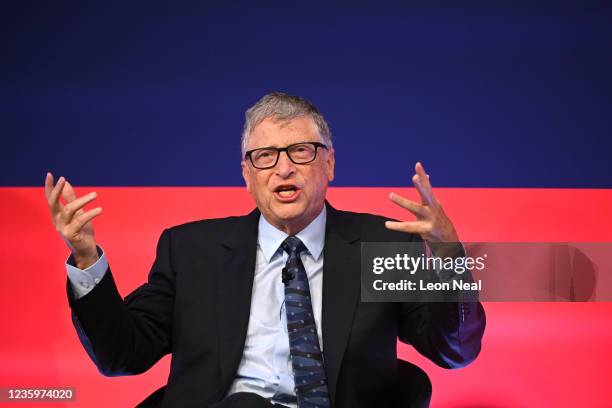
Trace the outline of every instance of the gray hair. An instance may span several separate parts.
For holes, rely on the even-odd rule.
[[[315,125],[323,143],[332,148],[332,135],[328,124],[316,106],[304,98],[280,92],[273,92],[264,96],[245,112],[245,121],[242,134],[241,145],[242,157],[244,158],[249,137],[253,129],[264,120],[271,117],[280,121],[286,121],[300,117],[307,116],[311,117]]]

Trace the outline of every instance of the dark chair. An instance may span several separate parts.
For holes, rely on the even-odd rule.
[[[427,374],[420,368],[415,365],[403,360],[398,359],[398,387],[399,391],[397,408],[429,408],[432,392],[432,384]]]
[[[161,406],[161,402],[164,396],[166,386],[163,386],[150,395],[144,400],[138,404],[136,408],[156,408]]]
[[[398,360],[398,388],[399,390],[397,408],[428,408],[430,403],[432,392],[432,384],[427,374],[421,369],[415,365],[403,360]],[[165,386],[158,389],[139,404],[136,408],[152,408],[159,407],[165,391]]]

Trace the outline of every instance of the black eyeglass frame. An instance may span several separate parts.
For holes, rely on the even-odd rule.
[[[285,151],[287,155],[291,162],[298,165],[311,163],[316,159],[319,147],[329,150],[328,146],[322,143],[318,142],[298,142],[287,146],[282,148],[272,147],[264,147],[251,150],[245,153],[245,161],[247,157],[255,169],[269,169],[274,167],[277,165],[281,152]],[[295,146],[305,144],[314,146],[314,155],[312,159],[308,161],[304,162],[297,162],[293,159],[289,153],[289,149]],[[272,150],[276,151],[276,159],[273,164],[269,166],[261,167],[256,166],[252,158],[253,153],[260,150]]]

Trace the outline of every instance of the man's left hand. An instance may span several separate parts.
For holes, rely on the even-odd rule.
[[[418,191],[421,198],[421,204],[410,200],[392,192],[389,197],[393,202],[401,207],[406,209],[416,216],[416,221],[387,221],[385,225],[387,229],[411,233],[415,233],[420,235],[432,249],[439,243],[458,243],[459,239],[452,222],[445,213],[441,205],[434,195],[432,189],[429,178],[420,162],[417,162],[415,166],[415,174],[412,178],[413,183]]]

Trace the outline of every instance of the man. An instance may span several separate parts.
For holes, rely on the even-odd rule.
[[[246,216],[194,222],[164,230],[159,240],[156,258],[147,282],[123,300],[117,291],[104,253],[96,244],[91,220],[103,211],[98,207],[85,212],[82,208],[97,197],[94,192],[77,199],[72,186],[62,177],[54,186],[52,174],[47,175],[45,189],[54,224],[70,248],[67,291],[77,333],[93,361],[104,375],[126,375],[144,372],[167,353],[173,353],[168,385],[148,400],[146,404],[177,407],[269,407],[277,405],[292,407],[385,407],[400,404],[402,389],[410,384],[398,384],[397,339],[407,342],[440,366],[451,368],[468,365],[478,354],[485,323],[484,311],[479,303],[360,303],[360,242],[426,241],[433,249],[445,242],[458,243],[456,231],[434,196],[423,166],[417,162],[413,181],[422,198],[421,205],[392,193],[389,199],[416,215],[416,221],[392,221],[378,216],[337,211],[325,201],[328,184],[334,177],[334,152],[329,127],[316,107],[302,98],[280,93],[266,95],[247,111],[242,140],[242,172],[246,185],[258,208]]]

